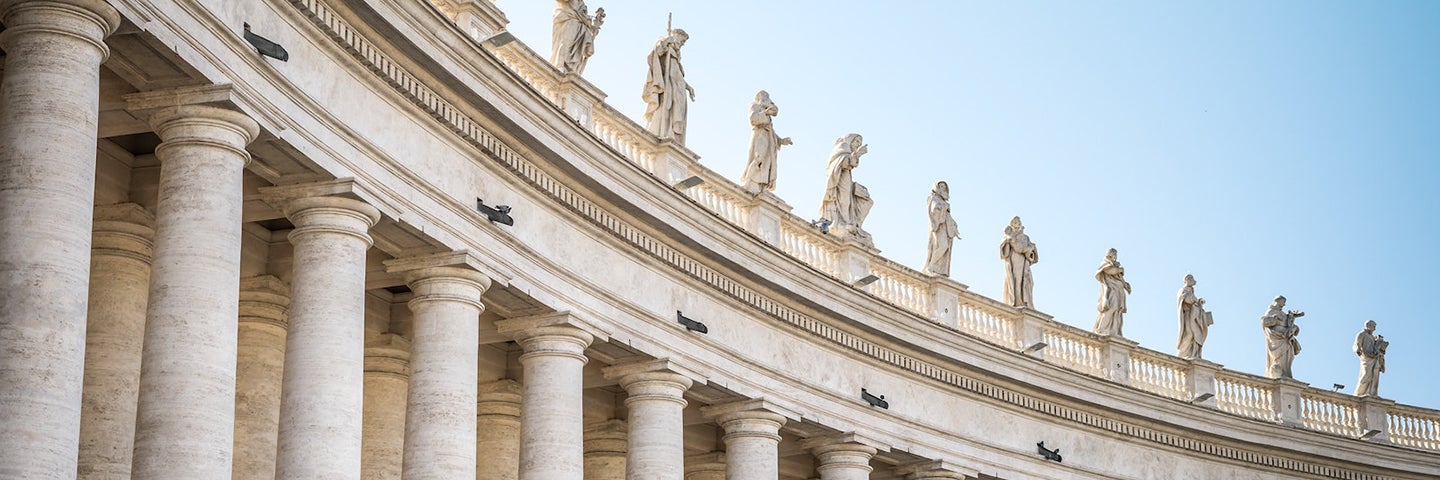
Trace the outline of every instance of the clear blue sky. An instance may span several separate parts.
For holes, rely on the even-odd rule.
[[[750,134],[746,110],[756,90],[767,89],[780,109],[775,131],[796,141],[781,152],[777,193],[806,218],[817,217],[825,161],[836,137],[860,132],[871,147],[854,177],[869,188],[876,204],[865,224],[885,256],[917,268],[923,261],[928,226],[923,205],[935,180],[948,180],[962,239],[956,243],[953,276],[979,293],[999,298],[1002,273],[998,247],[1007,219],[1020,214],[1042,255],[1035,269],[1037,307],[1064,322],[1090,329],[1099,287],[1093,275],[1107,248],[1117,248],[1133,288],[1124,334],[1149,348],[1174,353],[1177,325],[1175,297],[1185,273],[1193,273],[1215,319],[1204,356],[1229,368],[1262,374],[1265,354],[1259,317],[1276,294],[1305,311],[1295,377],[1318,387],[1355,384],[1359,365],[1349,346],[1367,318],[1392,342],[1379,392],[1402,403],[1440,408],[1440,380],[1427,358],[1440,344],[1434,310],[1440,220],[1440,1],[972,2],[775,1],[669,2],[590,0],[609,14],[584,77],[609,94],[607,102],[638,121],[646,54],[664,31],[667,11],[692,37],[683,52],[686,71],[699,99],[691,106],[688,144],[708,166],[735,179],[743,168]],[[512,32],[542,55],[548,55],[553,2],[501,0]]]

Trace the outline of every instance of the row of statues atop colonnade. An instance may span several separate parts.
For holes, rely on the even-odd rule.
[[[862,227],[874,203],[867,188],[852,177],[868,147],[860,134],[850,133],[837,139],[825,167],[826,180],[817,225],[828,235],[873,248],[873,239]],[[684,77],[680,51],[689,37],[686,31],[667,27],[667,34],[658,40],[647,58],[648,68],[642,95],[647,106],[644,117],[647,130],[661,140],[684,144],[689,101],[695,98],[694,90]],[[563,73],[579,75],[594,52],[594,41],[606,17],[603,7],[590,16],[583,0],[557,0],[550,62]],[[775,190],[778,153],[782,146],[793,144],[790,138],[777,135],[772,121],[780,111],[765,90],[757,92],[748,112],[752,133],[747,162],[740,183],[752,195]],[[1014,217],[1005,228],[999,254],[1005,264],[1003,302],[1022,309],[1034,307],[1034,280],[1030,267],[1039,261],[1038,248],[1029,238],[1019,217]],[[1267,353],[1266,377],[1293,379],[1292,364],[1300,351],[1298,319],[1304,312],[1284,310],[1286,299],[1278,295],[1261,318]],[[1114,248],[1108,251],[1094,275],[1100,285],[1094,333],[1121,338],[1127,300],[1132,290]],[[953,244],[959,233],[950,209],[948,184],[937,181],[928,199],[929,241],[923,271],[929,275],[949,276]],[[1176,298],[1179,321],[1178,357],[1199,360],[1214,316],[1204,308],[1205,300],[1195,295],[1196,279],[1188,274]],[[1374,334],[1376,323],[1368,320],[1351,347],[1362,363],[1355,395],[1377,395],[1379,374],[1385,370],[1384,359],[1388,345],[1383,336]]]

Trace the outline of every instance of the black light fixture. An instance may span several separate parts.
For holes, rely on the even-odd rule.
[[[1369,440],[1383,432],[1379,430],[1375,429],[1370,429],[1361,434],[1359,438],[1361,440]]]
[[[1044,342],[1038,342],[1023,349],[1022,352],[1024,354],[1032,354],[1040,351],[1048,347],[1048,344]]]
[[[257,49],[258,53],[263,56],[271,57],[283,62],[288,61],[288,52],[280,45],[272,41],[251,32],[249,23],[243,23],[243,38]]]
[[[865,276],[852,282],[852,286],[858,288],[862,288],[871,284],[879,280],[881,278],[874,274],[869,274]]]
[[[1191,403],[1199,403],[1204,402],[1214,397],[1214,393],[1202,393],[1192,399]]]
[[[1338,392],[1344,389],[1345,387],[1344,385],[1336,383],[1337,384],[1332,384],[1333,390],[1333,391]]]
[[[884,409],[888,409],[889,405],[884,395],[876,396],[870,393],[865,388],[861,388],[861,398],[872,406]]]
[[[678,190],[686,190],[699,185],[705,182],[705,180],[698,176],[691,176],[671,185]]]
[[[708,334],[708,327],[703,323],[689,318],[683,315],[681,311],[677,310],[676,315],[678,323],[684,326],[687,330],[701,333],[702,334]]]
[[[817,228],[824,234],[828,234],[828,230],[830,226],[833,222],[829,219],[823,217],[819,219],[811,221],[810,224],[813,227]]]
[[[1058,462],[1063,462],[1058,448],[1052,450],[1045,448],[1043,440],[1042,442],[1037,443],[1038,453],[1046,459]]]
[[[503,224],[509,226],[514,226],[514,219],[509,214],[512,210],[510,206],[506,205],[498,205],[494,207],[487,206],[482,199],[477,198],[477,210],[488,218],[491,222]]]
[[[516,37],[508,31],[503,31],[481,41],[482,45],[492,50],[510,43],[516,40]]]

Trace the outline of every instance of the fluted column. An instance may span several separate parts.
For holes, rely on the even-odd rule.
[[[368,231],[379,220],[379,211],[361,200],[339,197],[304,197],[283,201],[283,210],[296,227],[288,237],[293,247],[292,297],[283,378],[283,392],[277,456],[277,478],[343,480],[361,477],[364,383],[364,309],[366,252],[373,243]]]
[[[724,452],[711,452],[703,454],[695,455],[685,458],[685,473],[684,480],[726,480],[726,461]]]
[[[278,433],[289,289],[280,279],[273,276],[258,276],[241,280],[238,334],[238,353],[236,365],[235,426],[233,480],[273,480],[275,476],[275,462]]]
[[[520,443],[521,407],[523,387],[513,380],[504,379],[479,385],[477,411],[476,478],[491,480],[518,480]]]
[[[362,458],[362,480],[396,480],[401,478],[409,376],[410,343],[397,334],[384,333],[369,341],[365,347]]]
[[[476,466],[479,339],[479,316],[484,308],[480,296],[492,283],[488,277],[473,269],[450,266],[414,268],[413,264],[427,259],[403,259],[387,262],[391,272],[403,272],[414,295],[408,305],[413,313],[411,367],[404,445],[403,478],[407,480],[475,479]]]
[[[520,357],[524,375],[521,422],[520,480],[583,480],[583,426],[582,369],[588,360],[584,352],[594,338],[593,329],[582,328],[583,324],[565,312],[556,314],[498,321],[497,330],[515,337],[524,352]]]
[[[614,419],[587,425],[584,431],[584,480],[626,480],[627,448],[628,429],[625,421]]]
[[[258,134],[258,124],[240,112],[207,106],[191,105],[165,108],[150,114],[150,122],[162,140],[155,152],[161,163],[155,251],[151,277],[132,475],[145,480],[225,478],[232,474],[232,457],[241,234],[242,173],[250,158],[244,147]]]
[[[153,246],[154,217],[137,204],[126,203],[96,207],[93,240],[90,258],[90,281],[88,317],[85,341],[85,367],[78,464],[78,478],[84,480],[129,480],[134,441],[136,405],[138,400],[143,338]]]
[[[702,414],[715,419],[725,432],[722,439],[726,446],[726,480],[743,480],[778,478],[778,444],[781,439],[778,431],[787,419],[775,407],[762,400],[749,400],[740,402],[702,408]]]
[[[876,448],[857,441],[856,434],[847,433],[806,439],[801,444],[802,448],[809,449],[817,459],[816,471],[821,475],[820,480],[868,480],[873,469],[869,463],[877,452]]]
[[[687,403],[683,396],[693,383],[688,372],[664,359],[609,367],[603,370],[605,377],[616,379],[628,395],[625,401],[628,412],[627,420],[629,428],[626,470],[626,480],[671,480],[684,477],[684,431],[683,412]]]
[[[121,19],[117,12],[102,0],[0,2],[0,21],[7,27],[0,35],[0,48],[7,53],[0,91],[0,307],[0,430],[0,452],[12,452],[0,457],[0,478],[75,478],[80,434],[86,324],[92,226],[100,67],[109,52],[102,40],[117,28]]]

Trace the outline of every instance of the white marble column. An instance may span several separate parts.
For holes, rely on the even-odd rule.
[[[868,480],[873,469],[869,463],[877,452],[876,448],[856,441],[853,433],[810,438],[801,442],[801,447],[811,450],[817,461],[816,471],[821,475],[820,480]]]
[[[403,272],[414,297],[407,303],[413,313],[411,363],[404,446],[403,479],[410,480],[474,479],[476,470],[479,339],[479,316],[484,308],[480,296],[492,283],[487,276],[473,269],[454,266],[414,267],[416,263],[425,264],[434,256],[420,259],[403,259],[387,262],[389,272]]]
[[[778,477],[778,445],[780,440],[779,429],[786,421],[786,417],[778,412],[776,408],[763,400],[748,400],[740,402],[702,408],[702,414],[715,419],[725,432],[722,439],[726,446],[726,480],[739,480],[769,479]]]
[[[726,480],[726,462],[724,452],[711,452],[703,454],[695,455],[685,458],[685,473],[684,480]]]
[[[618,380],[619,384],[628,394],[625,403],[628,410],[627,421],[629,426],[626,471],[626,480],[672,480],[684,477],[684,431],[683,412],[687,403],[683,396],[692,384],[691,377],[666,359],[612,366],[602,370],[605,377]]]
[[[963,467],[945,460],[933,460],[919,463],[899,466],[895,467],[895,473],[902,476],[906,480],[964,480],[977,477],[979,472],[974,469]]]
[[[359,200],[330,196],[296,198],[283,201],[283,211],[296,227],[288,237],[293,247],[292,297],[283,376],[283,387],[276,476],[281,479],[315,479],[340,480],[361,478],[362,462],[365,339],[364,320],[366,253],[373,242],[367,231],[379,220],[379,210]]]
[[[585,425],[584,434],[584,480],[626,480],[627,448],[628,428],[625,421],[614,419]]]
[[[234,461],[232,479],[237,480],[273,480],[275,476],[275,462],[280,408],[289,289],[279,278],[267,275],[241,279],[236,373]]]
[[[153,246],[154,217],[137,204],[124,203],[96,207],[93,240],[90,258],[90,279],[88,323],[86,328],[85,367],[77,478],[84,480],[129,480],[134,441],[136,407],[138,399],[142,349]]]
[[[406,415],[406,401],[408,393],[410,348],[409,342],[399,335],[386,333],[379,335],[368,342],[365,349],[362,457],[362,480],[396,480],[401,478]]]
[[[259,133],[257,124],[242,113],[209,106],[189,105],[161,109],[150,114],[150,122],[162,140],[155,152],[161,163],[156,219],[157,226],[143,354],[133,467],[133,477],[148,480],[226,478],[232,474],[232,456],[241,233],[242,173],[250,158],[244,147]]]
[[[498,332],[515,337],[524,352],[520,357],[523,370],[523,384],[519,480],[583,480],[583,427],[582,368],[588,362],[584,351],[594,339],[593,329],[581,328],[584,324],[565,312],[543,316],[504,320],[497,323]]]
[[[0,2],[0,21],[7,27],[0,35],[0,48],[7,52],[0,90],[0,220],[0,353],[0,432],[0,453],[0,476],[19,478],[75,478],[80,433],[87,307],[94,190],[100,66],[109,53],[102,40],[120,25],[119,13],[102,0]]]
[[[477,414],[476,473],[477,478],[491,480],[518,480],[520,443],[521,407],[523,387],[513,380],[506,379],[480,384],[478,390]]]

